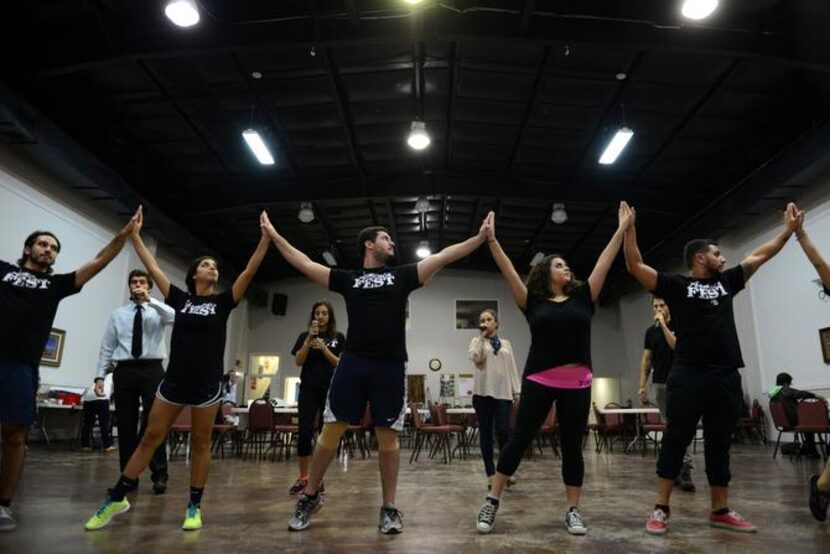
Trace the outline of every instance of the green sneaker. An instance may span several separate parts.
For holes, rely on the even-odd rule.
[[[199,506],[189,503],[186,512],[186,516],[182,528],[184,530],[197,530],[202,527],[201,510]]]
[[[125,512],[130,509],[130,504],[126,497],[121,501],[113,501],[108,497],[100,506],[96,512],[85,524],[85,530],[90,531],[99,529],[105,526],[111,521],[114,516]]]

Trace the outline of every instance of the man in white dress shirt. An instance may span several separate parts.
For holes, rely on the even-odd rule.
[[[96,394],[103,395],[104,378],[110,365],[115,365],[113,377],[115,409],[118,431],[120,470],[124,469],[142,437],[157,388],[164,375],[162,362],[167,355],[164,337],[164,327],[173,323],[175,316],[173,308],[151,297],[152,280],[144,270],[136,269],[129,272],[128,281],[131,303],[115,310],[110,316],[101,345],[95,383]],[[166,490],[168,478],[165,444],[163,443],[157,450],[150,464],[153,490],[156,494],[163,494]],[[139,430],[139,401],[144,407]]]

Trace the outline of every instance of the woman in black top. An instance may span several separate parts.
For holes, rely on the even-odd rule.
[[[599,257],[593,270],[586,282],[577,281],[563,258],[558,255],[548,255],[532,269],[524,284],[495,237],[494,217],[489,221],[488,242],[491,252],[518,306],[524,313],[531,330],[531,344],[524,370],[519,409],[514,431],[500,457],[490,492],[479,513],[477,525],[479,532],[487,533],[492,530],[501,492],[520,463],[522,455],[530,444],[555,401],[562,445],[562,469],[569,509],[565,517],[566,529],[572,534],[586,534],[587,529],[578,508],[584,471],[581,447],[590,408],[591,382],[590,334],[594,303],[600,294],[609,269],[621,246],[626,226],[630,224],[630,208],[624,203],[620,203],[618,229]]]
[[[289,490],[291,495],[302,493],[307,484],[310,458],[312,450],[312,437],[315,427],[320,428],[331,378],[345,343],[345,336],[337,331],[335,313],[332,305],[329,301],[321,300],[312,305],[308,331],[300,334],[292,350],[297,365],[302,367],[298,404],[299,428],[297,449],[299,470],[299,477]]]
[[[184,407],[191,406],[191,490],[183,530],[199,529],[202,525],[200,504],[209,469],[211,436],[217,409],[221,399],[227,319],[245,293],[267,251],[269,239],[263,234],[245,269],[236,279],[231,289],[220,293],[216,290],[219,274],[217,261],[208,255],[192,262],[186,276],[187,293],[172,284],[144,243],[140,235],[143,219],[140,209],[131,237],[135,250],[169,305],[176,309],[168,366],[149,415],[147,427],[140,444],[130,459],[118,481],[96,513],[87,522],[85,528],[90,531],[103,527],[116,515],[126,511],[131,507],[124,494],[136,487],[139,475],[148,465],[157,447],[165,440],[168,431]]]

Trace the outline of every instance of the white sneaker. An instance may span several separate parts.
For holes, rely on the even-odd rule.
[[[567,512],[565,519],[565,523],[568,533],[575,535],[587,535],[588,529],[578,509],[574,507]]]
[[[15,530],[17,526],[17,522],[12,515],[12,512],[10,508],[4,506],[0,506],[0,532],[9,532]]]

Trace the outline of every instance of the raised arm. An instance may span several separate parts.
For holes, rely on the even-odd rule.
[[[488,245],[493,258],[499,268],[518,307],[524,312],[527,305],[527,296],[528,294],[526,286],[517,272],[495,236],[495,223],[494,214],[486,219],[486,229]]]
[[[804,215],[804,211],[797,211],[797,215],[796,238],[808,259],[815,268],[825,288],[830,289],[830,266],[818,250],[803,228]]]
[[[451,245],[434,254],[420,261],[417,265],[419,282],[423,284],[427,282],[430,278],[447,265],[464,257],[470,254],[478,248],[485,240],[486,222],[493,212],[489,212],[476,236],[474,236],[462,242]]]
[[[76,270],[75,279],[75,284],[77,288],[81,287],[107,266],[123,248],[127,238],[131,233],[134,227],[135,223],[141,212],[141,206],[139,206],[137,212],[130,220],[102,250],[98,252],[94,258]]]
[[[261,216],[261,224],[265,233],[275,245],[278,250],[285,260],[296,269],[305,275],[313,281],[327,288],[329,287],[330,268],[313,261],[304,253],[297,249],[276,231],[268,218],[267,213],[263,212]]]
[[[154,257],[147,248],[140,234],[143,224],[143,210],[141,205],[136,215],[137,218],[133,227],[130,237],[137,255],[144,265],[151,277],[158,287],[164,298],[168,298],[170,287],[170,282],[167,276],[162,270]]]
[[[261,238],[246,267],[239,275],[234,282],[232,289],[233,298],[234,302],[239,302],[245,293],[263,260],[269,246],[270,240],[261,224]],[[261,215],[261,221],[265,214],[264,210]]]
[[[776,255],[784,246],[798,225],[798,211],[794,204],[790,203],[784,213],[784,218],[785,228],[781,233],[769,241],[761,245],[741,261],[745,283],[757,271],[759,267]]]
[[[658,274],[656,270],[644,263],[637,243],[636,232],[636,212],[632,207],[631,212],[632,217],[630,225],[626,230],[624,240],[624,253],[627,270],[641,285],[649,291],[653,291],[657,288]]]
[[[607,245],[598,258],[593,270],[588,278],[588,282],[591,290],[591,300],[596,301],[600,294],[611,266],[618,253],[623,241],[625,231],[631,224],[633,216],[632,211],[626,202],[621,202],[618,211],[618,227]]]

